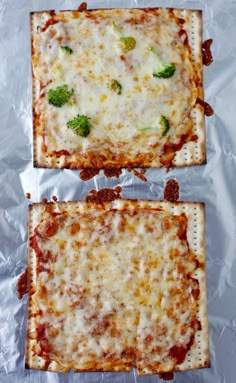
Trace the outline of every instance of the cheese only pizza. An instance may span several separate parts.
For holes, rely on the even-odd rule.
[[[72,369],[76,371],[127,371],[136,366],[139,375],[170,372],[209,366],[208,330],[206,303],[204,231],[204,206],[199,203],[180,203],[120,200],[109,203],[68,202],[40,203],[31,205],[29,211],[29,268],[30,282],[26,355],[26,364],[28,368],[62,372]]]
[[[48,11],[31,13],[33,88],[34,161],[35,167],[58,168],[106,168],[180,166],[201,164],[206,161],[205,144],[204,109],[197,100],[203,100],[202,57],[202,22],[201,11],[191,10],[152,8],[134,9],[106,9],[88,10],[83,8],[79,11]]]

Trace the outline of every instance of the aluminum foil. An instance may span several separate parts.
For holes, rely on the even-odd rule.
[[[90,190],[122,185],[122,198],[162,199],[164,186],[169,177],[177,179],[180,185],[180,199],[184,201],[202,201],[206,203],[206,242],[207,264],[208,305],[210,336],[211,368],[175,373],[175,382],[188,383],[234,383],[236,374],[236,239],[236,214],[235,193],[236,157],[235,108],[232,101],[236,99],[236,48],[235,44],[236,28],[236,0],[230,0],[142,0],[92,0],[88,1],[88,8],[111,7],[143,7],[156,6],[203,9],[203,39],[214,38],[213,49],[214,63],[209,67],[204,69],[205,100],[211,104],[215,111],[214,116],[206,119],[207,142],[207,165],[189,168],[173,169],[168,172],[164,169],[154,169],[146,171],[147,183],[143,181],[123,169],[121,177],[108,179],[104,176],[102,170],[94,179],[84,182],[79,178],[79,171],[34,169],[32,162],[32,132],[31,69],[29,12],[48,9],[76,9],[80,3],[70,0],[20,0],[0,0],[0,178],[1,182],[0,195],[0,371],[0,383],[19,383],[153,383],[158,381],[158,376],[137,377],[136,372],[124,373],[75,373],[61,374],[24,369],[24,353],[26,333],[27,297],[19,301],[16,292],[16,283],[19,275],[27,266],[27,210],[30,202],[39,202],[44,196],[50,200],[54,194],[61,200],[84,199]],[[26,198],[26,193],[31,193],[31,200]]]

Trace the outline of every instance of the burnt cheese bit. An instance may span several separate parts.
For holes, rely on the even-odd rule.
[[[86,181],[91,179],[97,175],[99,174],[99,169],[95,169],[89,168],[87,169],[82,169],[80,172],[79,176],[81,180]]]
[[[177,201],[179,198],[179,185],[177,181],[173,179],[169,179],[166,183],[164,191],[164,199],[168,201],[173,202]]]
[[[212,64],[213,60],[213,56],[211,50],[211,46],[213,42],[213,39],[208,39],[204,41],[202,45],[202,46],[203,64],[206,66],[210,66]]]
[[[29,291],[29,282],[28,267],[26,267],[25,271],[20,275],[17,282],[17,287],[16,285],[18,299],[22,299],[24,295],[28,293]]]
[[[79,6],[77,10],[81,12],[88,10],[87,9],[87,3],[86,2],[82,2]]]
[[[166,381],[173,380],[174,378],[174,373],[172,372],[165,372],[163,373],[159,373],[158,375],[161,380]]]
[[[208,117],[212,116],[214,114],[214,110],[210,105],[210,104],[203,100],[199,98],[197,98],[196,103],[197,105],[197,103],[203,107],[204,109],[204,114]]]
[[[140,173],[138,170],[137,170],[133,168],[128,168],[127,171],[131,173],[132,171],[133,173],[136,177],[140,179],[144,182],[147,182],[147,179],[145,175],[144,174],[146,173],[146,169],[141,169]]]
[[[114,177],[119,178],[119,177],[122,173],[122,169],[118,168],[106,168],[108,169],[104,169],[104,173],[105,177],[110,178]]]
[[[122,190],[122,187],[118,186],[115,189],[107,188],[100,189],[99,191],[93,190],[92,189],[86,197],[86,201],[89,202],[100,202],[98,203],[104,202],[113,201],[116,199],[121,198],[121,196],[120,194]]]

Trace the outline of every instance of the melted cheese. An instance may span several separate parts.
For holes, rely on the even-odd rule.
[[[44,153],[38,153],[41,162],[46,154],[53,157],[53,153],[65,150],[69,153],[72,166],[85,167],[134,164],[146,166],[159,166],[165,143],[178,144],[182,135],[192,136],[191,110],[196,100],[196,88],[194,84],[194,72],[188,46],[183,43],[183,38],[179,34],[181,27],[177,19],[171,12],[158,9],[152,11],[134,9],[116,10],[98,10],[90,12],[62,12],[56,16],[58,22],[34,34],[33,39],[33,72],[44,91],[36,96],[35,111],[39,118],[39,125],[35,130],[43,133],[43,141]],[[48,104],[46,95],[48,91],[64,84],[74,89],[73,105],[65,105],[60,108]],[[159,68],[155,55],[146,50],[151,44],[165,61],[175,63],[176,69],[174,76],[168,79],[156,79],[152,73]],[[83,114],[91,119],[91,133],[85,138],[75,135],[73,131],[66,126],[67,121],[72,119],[78,114]],[[122,36],[132,36],[136,41],[136,48],[124,54],[119,45],[119,34],[114,32],[112,26],[113,21],[117,24]],[[171,128],[164,138],[157,122],[160,115],[164,115],[169,120]],[[118,95],[107,86],[112,79],[116,79],[122,86],[122,94]],[[95,153],[103,151],[103,163],[89,157],[90,152]],[[65,53],[59,46],[70,46],[73,51],[71,55]],[[40,14],[34,14],[34,24],[40,23]],[[155,128],[144,132],[138,130],[147,127]]]
[[[197,299],[193,295],[194,284],[191,278],[197,268],[193,254],[189,250],[188,241],[180,238],[184,216],[172,216],[165,211],[140,209],[136,210],[104,210],[100,208],[95,210],[62,212],[55,216],[47,208],[38,218],[38,223],[35,229],[37,268],[35,291],[32,297],[35,312],[30,313],[35,319],[35,328],[45,328],[44,335],[38,338],[34,351],[37,355],[58,363],[64,368],[73,368],[77,370],[126,370],[136,364],[140,374],[173,371],[178,361],[170,355],[170,350],[177,345],[187,346],[195,332],[196,312]]]

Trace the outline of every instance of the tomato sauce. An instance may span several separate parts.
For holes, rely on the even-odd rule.
[[[105,202],[112,201],[116,199],[121,198],[121,196],[120,194],[122,190],[122,187],[118,186],[115,189],[107,188],[100,189],[99,191],[93,190],[92,189],[86,197],[86,201],[89,202],[98,202],[100,203]]]
[[[122,173],[122,169],[116,168],[107,168],[109,169],[104,169],[104,174],[107,178],[111,178],[114,177],[119,178],[119,177]]]
[[[25,271],[20,275],[17,282],[17,287],[16,285],[18,299],[22,299],[24,295],[28,293],[29,292],[28,267],[26,267]]]
[[[79,176],[81,180],[86,181],[91,179],[97,175],[99,174],[99,169],[82,169],[80,172]]]
[[[199,98],[197,98],[196,103],[197,103],[203,107],[204,109],[204,114],[208,117],[213,115],[214,114],[214,110],[213,109],[210,105],[211,104],[209,104],[203,100]]]
[[[169,179],[166,183],[164,190],[164,199],[168,201],[173,202],[177,201],[179,198],[179,185],[177,181],[173,179]]]
[[[213,56],[211,50],[211,46],[213,42],[213,39],[209,39],[205,41],[204,41],[202,45],[203,65],[204,64],[206,66],[210,66],[214,60],[213,61]]]
[[[143,175],[146,173],[146,169],[142,169],[140,172],[135,169],[131,168],[126,169],[129,171],[127,172],[133,172],[134,175],[140,179],[145,182],[147,182],[147,178]]]

